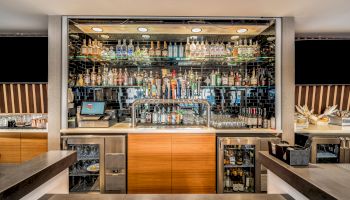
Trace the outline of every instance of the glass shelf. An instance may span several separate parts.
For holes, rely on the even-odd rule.
[[[224,88],[239,89],[249,89],[262,88],[260,89],[267,88],[272,89],[276,87],[274,86],[200,86],[201,88],[218,89]],[[75,86],[71,88],[141,88],[144,86]]]
[[[224,168],[254,168],[254,165],[252,164],[247,164],[249,165],[243,164],[241,165],[224,165]]]
[[[228,88],[243,89],[247,89],[262,88],[275,88],[275,86],[199,86],[202,88],[217,88],[215,89]]]
[[[71,87],[74,88],[140,88],[143,86],[73,86],[75,87]]]

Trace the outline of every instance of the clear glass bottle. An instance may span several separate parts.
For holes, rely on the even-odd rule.
[[[87,51],[86,39],[83,39],[83,41],[80,52],[81,52],[81,55],[87,55],[88,54]]]
[[[161,52],[161,56],[164,57],[168,57],[168,49],[166,41],[164,41],[163,48]]]
[[[205,42],[205,57],[210,57],[210,46],[207,40]]]
[[[133,39],[130,39],[129,41],[129,45],[127,47],[127,56],[129,57],[133,56],[134,50]]]
[[[235,86],[241,86],[242,79],[241,75],[239,71],[237,71],[235,75]]]
[[[216,86],[216,74],[214,70],[212,70],[212,73],[210,75],[210,82],[211,80],[210,86]]]
[[[232,42],[228,42],[226,45],[226,56],[231,56],[232,54],[233,49],[231,43]]]
[[[178,47],[176,43],[176,41],[173,46],[173,57],[176,58],[178,57]]]
[[[93,46],[92,48],[92,42],[90,38],[88,41],[87,54],[88,55],[92,55],[92,50]]]
[[[118,85],[118,81],[119,75],[117,69],[112,69],[112,72],[113,76],[112,74],[113,80],[113,81],[111,85],[112,86],[117,86]]]
[[[93,66],[91,74],[91,86],[96,86],[97,80],[97,75],[95,71],[95,67]]]
[[[110,47],[110,49],[108,53],[109,60],[110,59],[112,60],[115,59],[116,55],[113,49],[113,47]]]
[[[143,82],[143,77],[138,68],[137,78],[136,79],[137,86],[142,86]]]
[[[224,86],[228,86],[228,75],[225,73],[223,73],[222,80],[222,85]]]
[[[141,49],[140,50],[139,42],[137,42],[137,44],[135,48],[135,52],[136,52],[140,53]]]
[[[221,86],[222,84],[222,76],[219,70],[219,68],[216,73],[216,86]]]
[[[200,57],[201,55],[201,46],[198,40],[197,40],[195,45],[196,47],[195,53],[195,57]]]
[[[118,42],[116,46],[116,55],[119,60],[122,56],[122,48],[121,41],[122,40],[118,39]]]
[[[109,72],[107,68],[105,68],[105,71],[108,71],[107,78],[107,82],[105,86],[109,85],[107,86],[113,86],[114,84],[114,74],[112,69],[109,70]]]
[[[184,56],[184,45],[183,47],[182,43],[181,41],[178,49],[178,56],[179,58],[183,58]]]
[[[195,45],[194,40],[192,40],[190,47],[190,57],[192,58],[196,57],[196,43]]]
[[[189,41],[189,37],[187,37],[187,41],[185,47],[185,57],[188,58],[191,56],[191,45]]]
[[[170,41],[168,48],[168,57],[171,58],[173,57],[173,46],[171,42]]]
[[[124,82],[123,77],[124,77],[122,72],[122,68],[119,68],[118,78],[117,81],[117,85],[122,86]]]
[[[102,86],[108,86],[108,68],[104,67],[103,69],[102,78]]]
[[[78,78],[76,84],[76,86],[80,87],[84,86],[84,81],[83,74],[78,74]]]
[[[234,78],[235,80],[235,78],[233,70],[232,72],[231,70],[228,78],[228,85],[230,86],[234,86],[235,82]]]
[[[86,69],[86,72],[84,76],[84,86],[90,86],[91,82],[90,73],[89,69]]]
[[[123,39],[123,42],[121,48],[121,54],[122,58],[126,58],[128,54],[128,50],[127,46],[126,39]]]
[[[253,68],[252,75],[250,79],[250,85],[253,86],[257,86],[258,82],[258,80],[256,76],[255,68]]]
[[[127,68],[124,69],[123,80],[123,85],[126,86],[128,85],[129,72],[128,74]]]

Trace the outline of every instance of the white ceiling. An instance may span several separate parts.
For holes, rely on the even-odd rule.
[[[294,16],[296,24],[296,33],[350,33],[350,0],[0,0],[0,31],[47,31],[47,15],[110,15],[131,16],[135,15],[142,16],[245,16],[262,16],[271,17]]]

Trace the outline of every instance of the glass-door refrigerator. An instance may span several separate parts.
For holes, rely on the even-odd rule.
[[[77,151],[77,162],[69,168],[69,193],[79,192],[77,193],[95,192],[97,193],[104,192],[104,166],[102,166],[104,163],[104,138],[86,138],[80,137],[78,138],[70,137],[65,139],[63,149],[72,150]]]
[[[220,137],[217,139],[218,145],[218,153],[217,188],[217,193],[252,193],[256,192],[256,155],[258,147],[257,139],[252,137],[242,138],[244,137]]]

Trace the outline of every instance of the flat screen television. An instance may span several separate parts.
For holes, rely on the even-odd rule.
[[[350,84],[350,47],[350,40],[304,40],[300,41],[295,41],[295,52],[296,60],[295,64],[296,70],[295,74],[296,78],[296,84]]]
[[[0,37],[0,82],[48,82],[48,37]]]

